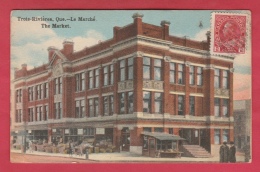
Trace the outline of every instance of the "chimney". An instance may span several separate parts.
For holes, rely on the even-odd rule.
[[[65,39],[63,43],[63,53],[66,55],[72,54],[74,50],[74,42],[72,40],[66,39]]]
[[[52,57],[55,52],[57,49],[56,47],[52,46],[48,47],[47,51],[48,49],[48,53],[49,63],[52,59]]]
[[[22,64],[21,67],[22,65],[22,70],[25,71],[27,71],[27,64]]]
[[[165,20],[163,20],[162,22],[161,20],[161,25],[163,29],[163,38],[164,40],[168,40],[169,38],[169,28],[170,22]]]
[[[115,26],[113,29],[114,39],[117,40],[117,37],[118,31],[120,28],[121,27]]]
[[[211,32],[209,31],[207,31],[206,35],[207,37],[207,41],[209,45],[210,43],[210,41],[211,37],[210,39]]]
[[[134,23],[136,27],[136,34],[139,35],[143,34],[142,29],[142,17],[145,15],[138,13],[134,13],[132,17],[134,19]]]

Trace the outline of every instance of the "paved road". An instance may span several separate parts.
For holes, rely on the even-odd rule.
[[[10,155],[10,159],[12,163],[97,163],[94,161],[85,160],[81,159],[77,159],[68,157],[61,157],[45,156],[33,155],[25,154],[15,153],[11,153]]]

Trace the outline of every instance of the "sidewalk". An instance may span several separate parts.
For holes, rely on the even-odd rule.
[[[158,158],[146,157],[138,155],[133,153],[127,152],[117,152],[113,153],[95,153],[89,154],[89,159],[87,159],[91,161],[106,162],[130,162],[128,163],[137,162],[154,162],[154,163],[158,162],[158,163],[162,162],[173,163],[177,162],[194,163],[218,163],[219,161],[219,157],[205,158],[192,158],[188,157],[174,158]],[[26,154],[44,156],[51,156],[64,157],[78,159],[85,159],[85,154],[82,156],[77,155],[73,155],[56,153],[36,152],[38,151],[31,152],[27,151]],[[237,162],[239,162],[243,163],[244,161],[244,156],[241,154],[237,154],[236,159],[237,157]],[[12,153],[21,153],[21,150],[11,150]]]

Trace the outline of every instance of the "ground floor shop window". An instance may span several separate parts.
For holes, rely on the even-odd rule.
[[[222,135],[223,141],[229,142],[229,130],[225,129],[223,131],[223,137]]]
[[[145,132],[152,132],[152,128],[150,127],[144,127],[143,130]]]
[[[216,144],[220,144],[220,129],[215,129],[214,132],[214,143]]]
[[[154,132],[158,132],[161,133],[163,132],[163,128],[154,128]]]

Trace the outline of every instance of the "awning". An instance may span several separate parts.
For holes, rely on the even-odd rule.
[[[184,140],[186,139],[179,137],[181,136],[175,135],[174,135],[166,133],[152,132],[154,133],[150,132],[143,132],[142,134],[146,136],[150,136],[162,141],[167,141],[165,140],[173,141]]]

